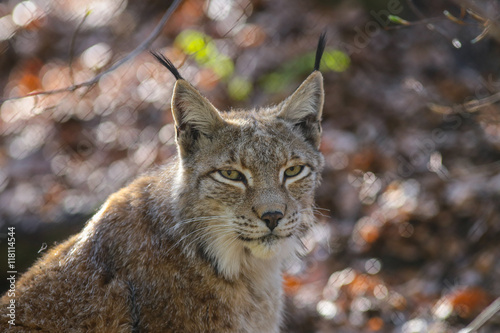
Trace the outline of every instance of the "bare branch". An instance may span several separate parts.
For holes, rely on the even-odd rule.
[[[137,56],[148,48],[159,35],[170,17],[182,1],[183,0],[174,0],[155,28],[147,38],[138,46],[126,56],[113,64],[113,65],[104,71],[98,74],[89,80],[63,88],[46,91],[38,91],[21,96],[17,96],[3,99],[0,99],[0,105],[6,101],[12,100],[16,100],[28,97],[35,96],[58,94],[65,92],[71,92],[83,87],[88,87],[95,84],[105,75],[111,72]]]
[[[436,113],[447,114],[466,112],[476,112],[481,109],[485,107],[493,104],[500,101],[500,92],[489,96],[482,99],[476,99],[465,103],[452,106],[446,106],[434,104],[433,103],[429,104],[429,108]]]
[[[492,303],[484,310],[465,328],[460,330],[458,333],[470,333],[475,332],[478,330],[496,314],[500,311],[500,298],[498,298]]]
[[[485,23],[488,28],[488,34],[492,37],[498,42],[500,42],[500,23],[497,18],[498,13],[493,12],[493,13],[483,8],[478,2],[470,0],[453,0],[456,4],[466,8],[470,9],[481,16],[481,17],[486,19]]]
[[[406,2],[409,7],[414,13],[421,21],[420,22],[425,24],[427,29],[431,31],[433,31],[439,34],[445,38],[451,43],[453,44],[453,38],[449,37],[445,30],[444,30],[438,26],[432,23],[433,20],[427,18],[415,5],[413,1],[414,0],[406,0]]]
[[[90,12],[91,11],[87,10],[79,24],[77,26],[73,35],[71,39],[69,51],[69,65],[68,63],[69,69],[69,73],[71,82],[74,86],[74,80],[73,69],[72,65],[74,56],[74,48],[77,36],[86,20],[89,16]]]

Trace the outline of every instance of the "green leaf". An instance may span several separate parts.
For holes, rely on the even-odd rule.
[[[398,16],[393,15],[389,15],[388,17],[389,21],[394,23],[396,24],[405,25],[409,25],[412,24],[408,21]]]

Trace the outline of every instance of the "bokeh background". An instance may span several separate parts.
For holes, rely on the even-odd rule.
[[[322,66],[326,93],[321,149],[326,159],[323,184],[317,193],[318,227],[306,241],[310,252],[302,262],[292,265],[285,276],[288,315],[286,332],[458,332],[500,294],[500,109],[498,105],[500,84],[499,1],[363,0],[183,0],[164,26],[160,24],[172,1],[92,0],[12,0],[0,2],[0,253],[3,271],[7,272],[7,227],[16,227],[16,268],[22,273],[49,247],[78,231],[106,198],[142,172],[163,163],[175,153],[170,101],[174,78],[145,51],[132,58],[131,52],[143,42],[172,59],[182,74],[221,110],[277,103],[289,95],[312,70],[317,39],[322,31],[327,31],[328,43]],[[498,321],[491,320],[481,332],[499,332]],[[131,59],[113,70],[109,67],[126,56]],[[8,288],[6,279],[0,281],[2,293]],[[157,27],[158,37],[150,37]]]

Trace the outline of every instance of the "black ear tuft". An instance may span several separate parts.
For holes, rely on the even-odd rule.
[[[162,54],[158,52],[152,51],[149,52],[163,65],[173,74],[176,79],[176,80],[183,79],[183,78],[178,71],[171,61]]]
[[[326,42],[326,31],[324,31],[320,36],[318,43],[316,54],[314,70],[319,70],[320,66],[321,59],[325,48]]]

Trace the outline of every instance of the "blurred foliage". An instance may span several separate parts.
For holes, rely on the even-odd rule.
[[[227,78],[233,74],[234,70],[234,64],[232,60],[224,54],[220,53],[212,39],[201,32],[193,30],[185,30],[179,34],[175,41],[176,44],[187,54],[192,56],[199,65],[209,68],[220,78]]]
[[[297,82],[299,78],[303,77],[311,72],[311,64],[314,64],[315,55],[315,51],[311,51],[294,59],[290,60],[285,63],[272,73],[266,75],[261,78],[260,83],[267,93],[275,93],[280,92],[287,88],[290,82]],[[349,56],[342,51],[330,49],[326,49],[324,53],[322,64],[320,70],[324,72],[333,71],[338,72],[342,72],[348,69],[350,62]]]

